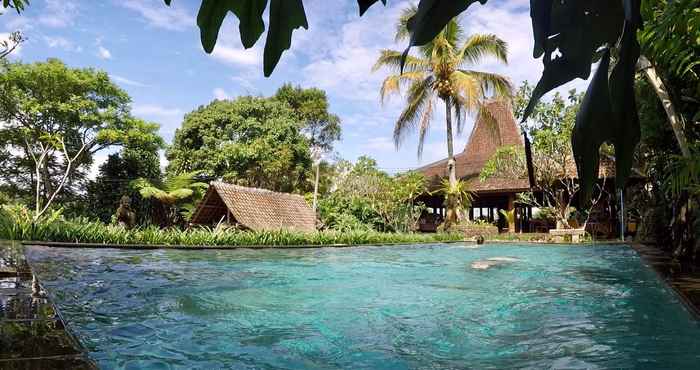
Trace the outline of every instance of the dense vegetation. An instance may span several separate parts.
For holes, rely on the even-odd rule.
[[[476,34],[466,38],[457,16],[448,22],[435,38],[419,48],[417,55],[407,55],[395,50],[382,50],[373,70],[385,68],[398,73],[389,75],[383,82],[380,92],[382,100],[388,95],[400,93],[401,89],[406,87],[406,103],[394,126],[393,138],[397,148],[411,131],[418,130],[418,156],[422,156],[423,146],[439,101],[445,105],[445,124],[447,155],[447,172],[449,176],[449,188],[454,188],[459,186],[456,174],[456,163],[454,157],[453,130],[460,134],[467,116],[476,112],[485,111],[483,103],[489,98],[510,99],[512,87],[509,80],[506,76],[488,72],[468,69],[490,58],[507,64],[507,44],[495,35]],[[416,16],[418,8],[410,5],[401,15],[396,28],[396,40],[406,40],[410,37],[409,20]],[[462,207],[456,207],[459,202],[454,199],[448,199],[448,211],[446,219],[448,227],[462,218],[461,211]],[[453,128],[453,116],[457,122]]]
[[[331,230],[307,233],[284,231],[241,231],[230,229],[221,229],[195,228],[184,230],[177,228],[162,229],[155,226],[142,227],[131,229],[86,219],[65,220],[57,210],[45,215],[36,223],[32,218],[31,211],[21,206],[0,209],[0,239],[44,241],[101,244],[128,244],[136,246],[161,245],[205,246],[259,246],[334,245],[342,244],[349,245],[368,244],[442,242],[463,240],[463,235],[446,233],[432,234],[398,233],[384,233],[371,230]]]

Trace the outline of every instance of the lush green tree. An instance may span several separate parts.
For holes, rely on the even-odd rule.
[[[301,126],[302,132],[308,137],[311,147],[318,147],[325,151],[331,151],[333,146],[333,142],[339,140],[341,135],[341,125],[340,118],[336,115],[329,112],[329,106],[327,97],[325,91],[315,88],[303,88],[289,84],[285,84],[279,88],[274,96],[275,99],[286,102],[293,110]]]
[[[70,68],[58,60],[50,59],[45,62],[39,62],[30,64],[16,63],[5,64],[0,71],[0,119],[4,124],[0,131],[5,156],[13,170],[4,174],[6,183],[14,183],[17,188],[34,194],[35,217],[39,217],[65,189],[70,189],[82,176],[91,163],[95,153],[109,146],[145,140],[152,140],[154,133],[140,121],[130,116],[130,97],[110,80],[106,73],[89,69],[76,69]]]
[[[200,171],[205,177],[218,178],[241,185],[266,188],[272,190],[289,192],[309,189],[309,182],[305,179],[311,168],[309,141],[302,135],[299,122],[295,113],[286,103],[273,99],[247,96],[231,101],[215,101],[186,115],[183,125],[176,132],[173,144],[165,153],[169,161],[168,174],[185,172]]]
[[[208,186],[206,182],[198,181],[198,172],[186,172],[173,175],[168,175],[161,184],[157,184],[146,178],[140,178],[132,182],[131,186],[138,191],[141,196],[145,199],[155,199],[161,207],[161,211],[153,221],[163,227],[167,227],[176,224],[183,226],[185,222],[190,218],[198,201],[201,200]]]
[[[597,176],[600,145],[607,141],[614,144],[616,159],[616,186],[622,188],[631,170],[634,150],[639,141],[640,131],[634,92],[635,67],[641,51],[636,31],[642,29],[641,0],[601,1],[579,0],[560,1],[544,0],[531,0],[530,7],[534,44],[533,57],[542,59],[544,70],[525,113],[526,118],[541,97],[556,88],[576,78],[589,78],[592,65],[602,55],[602,60],[589,87],[572,137],[577,167],[584,189],[584,199],[588,196]],[[244,48],[251,48],[265,31],[264,14],[268,14],[268,27],[263,59],[264,72],[267,77],[271,74],[284,51],[291,46],[292,31],[300,27],[309,28],[302,0],[271,0],[269,11],[265,12],[268,1],[223,2],[216,0],[202,0],[197,19],[203,47],[208,54],[213,51],[224,19],[231,11],[239,20],[239,34]],[[486,4],[488,0],[467,0],[449,1],[419,0],[416,13],[406,22],[409,39],[408,47],[401,56],[401,69],[412,46],[423,46],[433,41],[453,19],[464,12],[474,3]],[[361,15],[379,0],[358,0]],[[14,5],[19,12],[23,0],[3,0],[3,7]],[[615,52],[618,61],[611,70],[609,60],[610,52]],[[169,6],[173,0],[164,0]]]
[[[538,191],[542,193],[542,198],[531,192],[521,194],[517,201],[531,206],[546,209],[545,212],[554,215],[560,226],[571,227],[570,216],[573,209],[572,204],[581,189],[579,180],[572,170],[574,159],[570,140],[582,96],[572,89],[566,99],[556,92],[551,102],[538,102],[523,127],[532,139],[532,147],[534,171]],[[524,179],[528,177],[525,154],[522,148],[509,146],[499,148],[484,166],[480,175],[481,179],[492,177]],[[520,87],[514,99],[514,113],[517,118],[522,118],[525,107],[534,89],[526,81]],[[604,188],[596,185],[592,205],[580,205],[582,211],[588,213],[590,207],[599,201],[604,194]]]
[[[158,151],[165,148],[163,140],[157,133],[159,125],[143,122],[143,132],[150,132],[151,135],[142,136],[139,140],[126,143],[120,152],[110,154],[105,162],[100,166],[99,171],[94,181],[89,182],[87,186],[87,203],[91,205],[87,210],[88,214],[98,218],[104,222],[109,222],[114,214],[122,195],[130,196],[132,208],[136,213],[139,224],[150,222],[153,209],[151,201],[143,199],[139,194],[138,190],[133,188],[131,182],[140,178],[144,178],[155,184],[161,183],[160,161]]]
[[[425,206],[415,203],[416,198],[427,191],[427,181],[421,173],[415,172],[409,172],[392,176],[378,169],[376,160],[362,155],[354,164],[347,161],[339,161],[336,165],[336,175],[333,181],[333,186],[330,192],[320,198],[319,207],[321,218],[325,225],[335,229],[343,230],[352,229],[374,229],[382,231],[393,231],[406,232],[414,230],[419,216]]]

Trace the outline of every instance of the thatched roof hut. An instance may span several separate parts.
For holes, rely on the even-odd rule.
[[[248,229],[257,231],[268,230],[287,230],[309,232],[315,231],[315,214],[301,195],[275,192],[266,189],[252,188],[219,182],[213,182],[195,211],[191,220],[191,224],[213,225],[223,221]]]
[[[527,179],[507,178],[490,178],[484,181],[478,179],[480,173],[486,163],[501,146],[514,146],[523,147],[524,143],[517,124],[513,116],[510,105],[506,102],[498,100],[494,100],[485,103],[485,109],[478,116],[468,141],[463,151],[455,155],[456,169],[457,178],[469,181],[471,190],[478,193],[498,192],[515,193],[529,190],[529,183]],[[434,187],[439,184],[440,179],[448,177],[447,168],[447,157],[422,167],[416,170],[425,175],[431,182]]]

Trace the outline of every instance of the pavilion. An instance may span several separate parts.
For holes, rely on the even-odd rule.
[[[518,220],[516,224],[526,224],[532,216],[532,211],[531,207],[515,203],[517,193],[530,191],[529,179],[509,178],[491,178],[481,181],[479,177],[481,171],[486,163],[500,147],[509,146],[516,146],[524,149],[524,143],[510,106],[507,102],[496,100],[485,102],[484,108],[477,118],[467,143],[463,151],[455,156],[457,178],[468,182],[470,190],[475,194],[468,216],[470,220],[481,219],[491,222],[502,219],[498,216],[498,209],[510,210],[515,209]],[[429,179],[431,189],[436,189],[439,185],[442,178],[448,177],[447,168],[447,157],[417,169]],[[444,216],[446,211],[444,207],[444,197],[440,193],[425,194],[419,198],[432,212]],[[504,228],[508,225],[499,225]]]

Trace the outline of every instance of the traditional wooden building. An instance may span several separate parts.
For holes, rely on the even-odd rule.
[[[303,197],[295,194],[281,193],[263,189],[246,187],[220,182],[213,182],[195,211],[191,220],[192,225],[215,225],[224,223],[245,229],[258,231],[269,230],[287,230],[307,232],[315,231],[315,214]]]
[[[479,178],[481,171],[486,163],[500,147],[509,146],[524,147],[524,143],[510,106],[506,102],[496,100],[485,103],[485,108],[478,116],[464,150],[455,156],[457,178],[468,182],[470,189],[476,194],[469,212],[469,219],[484,219],[490,222],[499,219],[498,214],[499,209],[511,210],[517,207],[517,212],[520,223],[526,222],[531,216],[531,208],[526,206],[516,206],[515,201],[517,193],[529,191],[530,187],[527,179],[512,178],[489,178],[482,182]],[[434,189],[438,187],[442,178],[448,178],[446,158],[416,169],[425,175],[430,181],[430,187]],[[424,202],[434,213],[445,216],[444,199],[442,194],[433,193],[424,195],[418,200]]]
[[[515,146],[524,149],[523,137],[513,116],[511,108],[507,103],[500,101],[486,102],[485,111],[478,116],[468,141],[463,151],[455,156],[457,177],[468,183],[470,190],[476,195],[468,214],[469,220],[482,219],[491,223],[496,221],[500,229],[509,228],[503,217],[499,217],[499,210],[515,210],[515,231],[546,231],[555,225],[540,225],[538,221],[532,220],[532,207],[515,203],[516,194],[531,191],[528,178],[491,178],[481,181],[480,174],[486,163],[501,146]],[[614,178],[615,174],[615,159],[611,156],[602,154],[600,159],[599,184],[606,189],[606,196],[592,212],[597,215],[589,222],[589,228],[602,230],[601,234],[610,234],[616,232],[617,224],[617,206],[615,202]],[[442,179],[448,177],[447,168],[447,158],[416,169],[428,177],[432,190],[437,189]],[[430,219],[439,219],[445,215],[444,198],[442,194],[431,192],[420,197],[419,201],[424,202],[433,215]],[[566,177],[572,179],[577,177],[575,162],[571,159],[566,164]],[[640,183],[646,177],[637,169],[633,169],[628,184]],[[541,192],[534,188],[535,197],[542,197]],[[578,202],[574,199],[571,205],[576,207]]]

